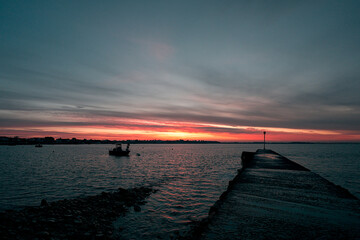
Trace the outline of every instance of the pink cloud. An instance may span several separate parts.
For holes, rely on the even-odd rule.
[[[157,60],[162,62],[169,58],[173,56],[175,52],[175,48],[172,46],[164,42],[151,40],[145,39],[132,39],[132,41],[144,48],[145,48],[147,53],[152,57],[153,57]]]

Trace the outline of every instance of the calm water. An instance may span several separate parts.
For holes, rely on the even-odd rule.
[[[121,187],[152,186],[160,191],[150,197],[140,213],[131,212],[123,218],[119,218],[115,225],[123,227],[117,233],[124,239],[152,239],[156,238],[167,239],[171,236],[185,232],[193,220],[199,220],[206,216],[209,209],[226,188],[228,183],[236,174],[236,170],[241,167],[241,151],[253,151],[263,146],[246,144],[177,145],[131,145],[132,154],[129,158],[109,156],[107,150],[113,146],[107,145],[46,145],[42,148],[36,148],[32,146],[0,146],[0,210],[22,207],[26,205],[39,205],[41,199],[45,198],[51,201],[67,198],[72,198],[84,195],[91,195]],[[337,184],[348,189],[354,194],[360,198],[360,144],[272,144],[267,147],[297,162]]]

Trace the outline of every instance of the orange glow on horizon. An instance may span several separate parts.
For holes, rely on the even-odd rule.
[[[98,124],[91,126],[55,126],[33,127],[20,127],[4,128],[0,130],[0,135],[16,136],[23,137],[37,137],[52,136],[56,138],[70,138],[75,137],[80,139],[84,138],[88,139],[131,140],[137,139],[142,140],[176,140],[180,139],[187,140],[205,140],[229,142],[233,141],[240,142],[262,141],[262,132],[266,130],[269,134],[267,138],[269,142],[284,141],[360,141],[360,133],[345,132],[330,130],[298,129],[242,126],[235,126],[218,124],[202,123],[137,120],[139,119],[129,120],[116,119],[113,125],[104,125]]]

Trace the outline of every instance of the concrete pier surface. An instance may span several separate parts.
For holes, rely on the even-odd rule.
[[[192,238],[197,239],[317,239],[360,239],[360,201],[346,190],[334,184],[294,162],[270,150],[259,150],[255,153],[244,152],[242,158],[244,167],[230,184],[228,189],[211,209],[207,220],[196,230]]]

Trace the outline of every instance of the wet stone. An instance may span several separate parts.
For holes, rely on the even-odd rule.
[[[40,206],[43,207],[48,207],[49,205],[46,199],[42,199]]]
[[[135,211],[141,211],[140,205],[144,203],[144,199],[154,191],[149,188],[136,188],[127,190],[121,188],[117,191],[113,192],[104,192],[98,195],[69,200],[67,199],[50,203],[43,199],[40,207],[27,207],[19,211],[10,211],[0,212],[0,219],[3,226],[0,227],[0,235],[4,239],[14,239],[15,234],[17,239],[109,239],[113,239],[113,222],[119,215],[126,215],[127,208],[124,206],[133,207]]]
[[[136,212],[140,212],[141,211],[141,207],[137,205],[134,205],[134,211]]]

